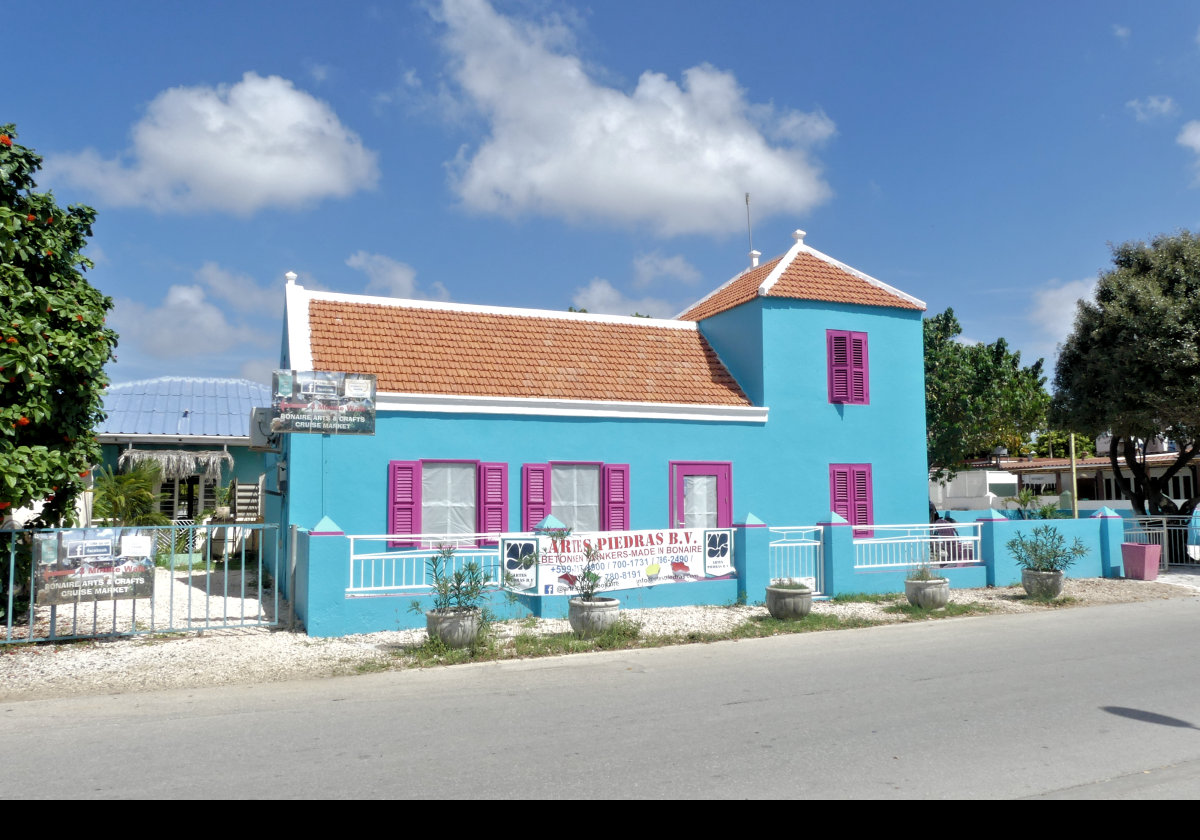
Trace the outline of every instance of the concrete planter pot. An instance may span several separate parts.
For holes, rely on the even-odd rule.
[[[772,585],[766,588],[766,606],[771,616],[777,619],[786,621],[803,619],[810,613],[812,606],[812,590],[808,588],[800,588],[777,586]]]
[[[472,609],[453,609],[448,612],[426,611],[428,637],[438,639],[449,648],[462,648],[471,646],[477,639],[482,621],[482,611],[477,608]]]
[[[929,610],[944,608],[948,604],[950,591],[949,580],[945,578],[939,578],[928,580],[905,580],[905,594],[910,605]]]
[[[1064,582],[1064,573],[1060,571],[1045,572],[1026,569],[1022,571],[1022,585],[1029,597],[1049,600],[1059,597],[1062,593]]]
[[[1160,563],[1162,546],[1155,544],[1144,544],[1122,543],[1121,547],[1124,578],[1151,581],[1157,578]]]
[[[572,599],[568,602],[568,620],[576,636],[583,638],[590,638],[600,634],[617,622],[619,616],[620,600],[609,597],[597,597],[592,600]]]

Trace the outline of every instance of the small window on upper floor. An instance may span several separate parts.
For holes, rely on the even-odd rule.
[[[862,332],[827,330],[827,353],[829,401],[833,403],[865,405],[870,403],[867,334]]]

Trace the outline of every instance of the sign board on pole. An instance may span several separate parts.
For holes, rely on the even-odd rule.
[[[374,375],[319,371],[287,371],[275,371],[273,376],[271,433],[305,433],[374,435],[375,429],[376,379]]]

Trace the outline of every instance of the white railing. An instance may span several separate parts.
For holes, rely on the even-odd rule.
[[[1193,558],[1188,550],[1190,516],[1145,516],[1125,519],[1123,541],[1142,544],[1156,544],[1162,546],[1160,557],[1160,570],[1166,570],[1170,564],[1196,565],[1200,564],[1200,557]]]
[[[937,523],[906,525],[870,525],[870,536],[854,539],[856,569],[909,568],[925,564],[946,567],[965,565],[976,565],[981,562],[979,547],[980,523]]]
[[[769,574],[772,582],[785,579],[804,580],[817,593],[824,592],[823,557],[823,535],[821,526],[799,526],[795,527],[771,527],[770,531],[774,536],[769,547]]]
[[[492,587],[498,588],[503,577],[499,552],[499,539],[508,535],[479,533],[475,534],[361,535],[348,536],[350,543],[350,576],[347,595],[377,594],[390,591],[411,591],[418,593],[429,590],[433,584],[428,572],[429,560],[445,547],[453,547],[454,551],[445,570],[449,575],[473,561],[478,564]]]

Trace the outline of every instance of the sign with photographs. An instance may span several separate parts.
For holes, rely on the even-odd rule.
[[[375,430],[376,379],[374,375],[319,371],[289,371],[275,371],[272,382],[272,417],[270,427],[271,433],[307,433],[373,435]]]
[[[154,588],[153,537],[151,531],[141,532],[135,528],[90,528],[69,530],[34,535],[34,555],[37,566],[36,585],[36,604],[42,606],[152,597]]]
[[[730,578],[734,576],[732,531],[728,529],[662,529],[638,531],[579,533],[560,539],[544,536],[503,539],[501,549],[506,583],[510,588],[540,595],[571,595],[586,560],[584,550],[589,545],[597,551],[594,568],[603,584],[599,589],[624,589]]]

